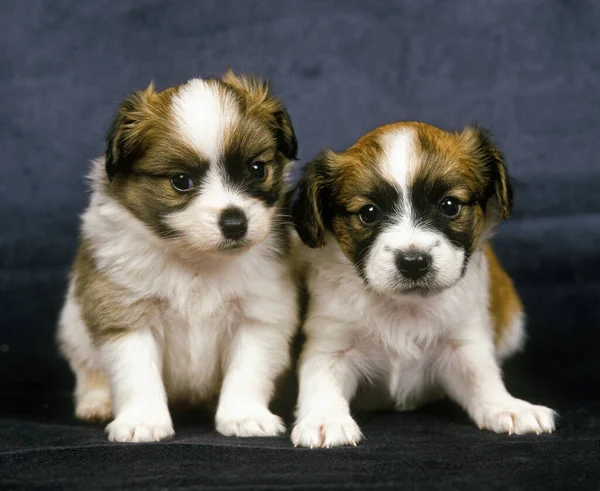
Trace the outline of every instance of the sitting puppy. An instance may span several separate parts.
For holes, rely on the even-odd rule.
[[[151,86],[124,99],[109,133],[105,158],[93,162],[91,203],[83,215],[81,241],[59,327],[58,340],[76,375],[75,403],[77,416],[85,420],[115,419],[106,427],[110,441],[156,441],[174,434],[167,402],[217,402],[216,429],[224,435],[249,436],[272,436],[286,431],[281,419],[268,410],[276,379],[289,365],[289,346],[298,324],[298,300],[289,254],[291,228],[286,223],[284,176],[297,151],[297,141],[285,106],[273,96],[265,81],[228,72],[222,79],[194,79],[159,93]]]
[[[461,405],[480,428],[502,433],[537,433],[553,431],[555,412],[512,397],[504,386],[498,364],[523,345],[523,308],[512,283],[486,242],[494,225],[510,214],[512,193],[503,158],[486,132],[470,126],[460,133],[448,133],[423,123],[399,123],[376,128],[343,153],[328,151],[307,166],[292,213],[301,239],[313,249],[304,248],[308,268],[309,310],[304,329],[307,339],[299,365],[300,392],[292,440],[295,446],[326,447],[358,443],[363,435],[350,414],[349,405],[360,385],[368,389],[368,397],[361,398],[378,408],[411,409],[447,394]]]

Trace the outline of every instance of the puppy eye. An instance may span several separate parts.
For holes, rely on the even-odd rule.
[[[187,192],[191,190],[194,186],[194,182],[188,174],[183,173],[174,175],[170,179],[171,183],[174,189],[180,192]]]
[[[462,208],[461,204],[457,199],[450,197],[446,197],[442,199],[442,200],[439,206],[442,213],[450,218],[456,218],[459,214]]]
[[[267,166],[265,162],[261,161],[254,161],[251,165],[251,172],[254,178],[258,179],[262,179],[261,180],[265,178],[267,174]]]
[[[364,224],[369,226],[374,224],[378,221],[380,212],[376,205],[372,204],[363,206],[360,210],[358,214],[360,219]]]

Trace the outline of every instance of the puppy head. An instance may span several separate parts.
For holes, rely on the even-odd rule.
[[[357,143],[342,153],[327,151],[306,167],[292,212],[298,233],[304,242],[311,247],[324,246],[326,229],[334,236],[346,257],[353,262],[358,273],[373,290],[396,295],[429,295],[454,285],[463,275],[471,255],[500,219],[508,217],[512,207],[512,190],[502,155],[492,142],[488,131],[469,126],[459,133],[449,133],[423,123],[398,123],[381,127],[359,139]]]
[[[193,253],[244,250],[267,237],[282,199],[285,173],[289,163],[296,158],[297,142],[290,119],[284,106],[272,93],[266,82],[254,77],[234,75],[230,70],[222,79],[195,79],[158,93],[152,86],[128,96],[121,105],[107,137],[105,189],[110,196],[117,200],[169,245]]]

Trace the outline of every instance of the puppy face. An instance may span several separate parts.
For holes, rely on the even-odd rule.
[[[282,198],[286,166],[296,157],[297,141],[288,115],[282,103],[272,95],[266,81],[228,73],[221,79],[194,79],[159,93],[151,86],[128,97],[122,104],[107,138],[106,165],[107,178],[105,185],[108,194],[117,200],[154,232],[158,238],[181,252],[197,253],[243,250],[261,241],[269,234]]]
[[[459,133],[449,133],[422,123],[399,123],[382,127],[364,136],[344,153],[327,151],[307,166],[293,210],[297,230],[304,242],[312,247],[324,246],[324,229],[330,230],[343,252],[369,287],[379,292],[397,295],[429,295],[454,285],[463,276],[470,257],[488,231],[500,218],[508,216],[512,205],[512,192],[502,156],[485,131],[470,127]]]

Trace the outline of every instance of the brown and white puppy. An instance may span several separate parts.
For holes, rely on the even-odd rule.
[[[282,420],[268,409],[275,381],[289,365],[289,345],[298,321],[297,295],[290,260],[290,231],[285,219],[284,176],[297,151],[297,141],[286,109],[261,79],[228,73],[221,79],[194,79],[159,93],[151,86],[124,99],[109,133],[105,158],[93,162],[91,203],[83,215],[81,240],[57,337],[76,375],[75,403],[77,416],[88,421],[114,418],[107,428],[110,441],[155,441],[174,434],[167,401],[210,402],[218,398],[216,429],[224,435],[251,436],[277,435],[285,430]]]
[[[471,127],[452,134],[422,123],[397,123],[378,128],[341,153],[328,151],[307,166],[292,213],[301,239],[313,249],[303,248],[308,269],[309,309],[304,329],[307,339],[299,365],[300,392],[292,441],[296,446],[325,447],[357,443],[363,437],[348,408],[360,385],[366,388],[369,396],[357,401],[376,407],[411,409],[446,394],[462,406],[479,427],[501,433],[540,433],[554,430],[554,411],[511,397],[502,381],[499,363],[523,345],[523,307],[509,277],[500,265],[487,241],[493,227],[512,210],[512,191],[503,158],[486,131]]]

